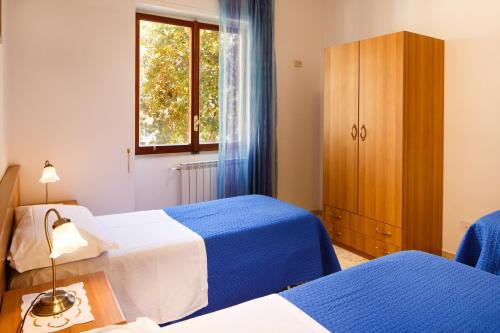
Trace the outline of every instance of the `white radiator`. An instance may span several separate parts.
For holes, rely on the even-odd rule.
[[[187,204],[213,200],[217,198],[217,184],[216,180],[217,174],[217,161],[204,161],[202,162],[197,162],[183,163],[174,168],[181,173],[181,204]]]

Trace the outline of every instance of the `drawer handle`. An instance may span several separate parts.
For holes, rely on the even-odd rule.
[[[342,232],[334,232],[334,235],[339,236],[343,235],[342,234]]]
[[[380,231],[379,228],[376,228],[376,232],[384,236],[385,237],[390,237],[393,235],[390,232]]]
[[[390,251],[381,249],[377,246],[374,248],[379,252],[385,255],[390,254],[392,253]]]
[[[342,219],[342,216],[338,215],[334,215],[331,211],[329,214],[329,216],[330,216],[335,219],[340,220]]]

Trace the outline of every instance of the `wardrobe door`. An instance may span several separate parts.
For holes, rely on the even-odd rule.
[[[403,99],[404,41],[404,33],[398,33],[362,41],[360,43],[360,96],[359,121],[360,129],[359,162],[359,196],[358,211],[360,215],[400,227],[402,218],[402,185],[403,175],[402,171]]]
[[[358,169],[358,99],[359,77],[359,42],[333,47],[325,50],[324,117],[324,203],[353,213],[357,213]]]

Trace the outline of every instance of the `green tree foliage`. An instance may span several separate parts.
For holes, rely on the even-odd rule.
[[[219,38],[218,31],[202,30],[200,32],[200,143],[209,143],[218,142],[218,113],[219,109],[218,100],[218,81],[219,59]]]
[[[140,52],[140,98],[139,102],[140,110],[140,144],[144,146],[151,145],[163,145],[186,144],[190,143],[190,88],[191,32],[190,28],[146,21],[141,21]],[[200,142],[216,142],[218,135],[218,32],[201,30],[200,38]]]

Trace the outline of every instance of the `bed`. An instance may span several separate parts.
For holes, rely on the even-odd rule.
[[[161,329],[161,333],[180,333],[203,332],[208,333],[245,332],[339,332],[500,332],[500,278],[492,274],[432,255],[416,251],[409,251],[392,254],[283,292],[278,295],[271,295]],[[160,331],[152,326],[152,331]]]
[[[312,214],[304,210],[272,198],[256,195],[251,195],[165,209],[166,213],[203,237],[207,251],[208,263],[209,306],[192,315],[196,316],[217,310],[284,289],[288,286],[300,284],[339,271],[340,266],[332,247],[331,242],[321,222]]]
[[[500,275],[500,211],[495,211],[481,218],[469,227],[460,245],[455,257],[456,261],[488,272],[493,274]]]
[[[340,267],[327,234],[322,224],[315,216],[304,210],[269,197],[259,196],[245,196],[165,209],[164,213],[201,237],[205,243],[208,281],[208,306],[191,314],[190,318],[282,290],[291,285],[297,285],[339,271]],[[130,275],[140,280],[140,271],[127,273],[127,261],[124,256],[113,256],[111,251],[96,258],[58,265],[58,279],[105,270],[127,319],[132,320],[141,315],[156,316],[156,323],[180,319],[173,317],[167,320],[156,314],[151,315],[139,307],[134,307],[134,297],[139,294],[147,298],[146,290],[154,294],[153,288],[168,289],[170,285],[162,285],[161,275],[155,278],[159,282],[152,287],[143,281],[138,281],[139,288],[125,288],[122,282]],[[10,280],[10,287],[22,287],[50,281],[51,275],[51,268],[41,268],[28,271],[20,274],[14,272]],[[6,239],[2,244],[2,250],[7,249],[12,227],[11,212],[2,225]],[[130,218],[129,215],[117,214],[98,218],[111,224],[116,228],[120,219]],[[148,249],[148,260],[141,258],[140,263],[157,258],[160,251],[156,247],[155,251]],[[125,251],[126,258],[139,257],[132,246]],[[12,171],[10,167],[5,176],[18,178],[18,171]],[[143,233],[136,222],[134,231],[139,239]],[[170,270],[169,276],[175,276],[175,270]],[[159,234],[147,236],[158,238]],[[181,294],[174,289],[173,293]]]

